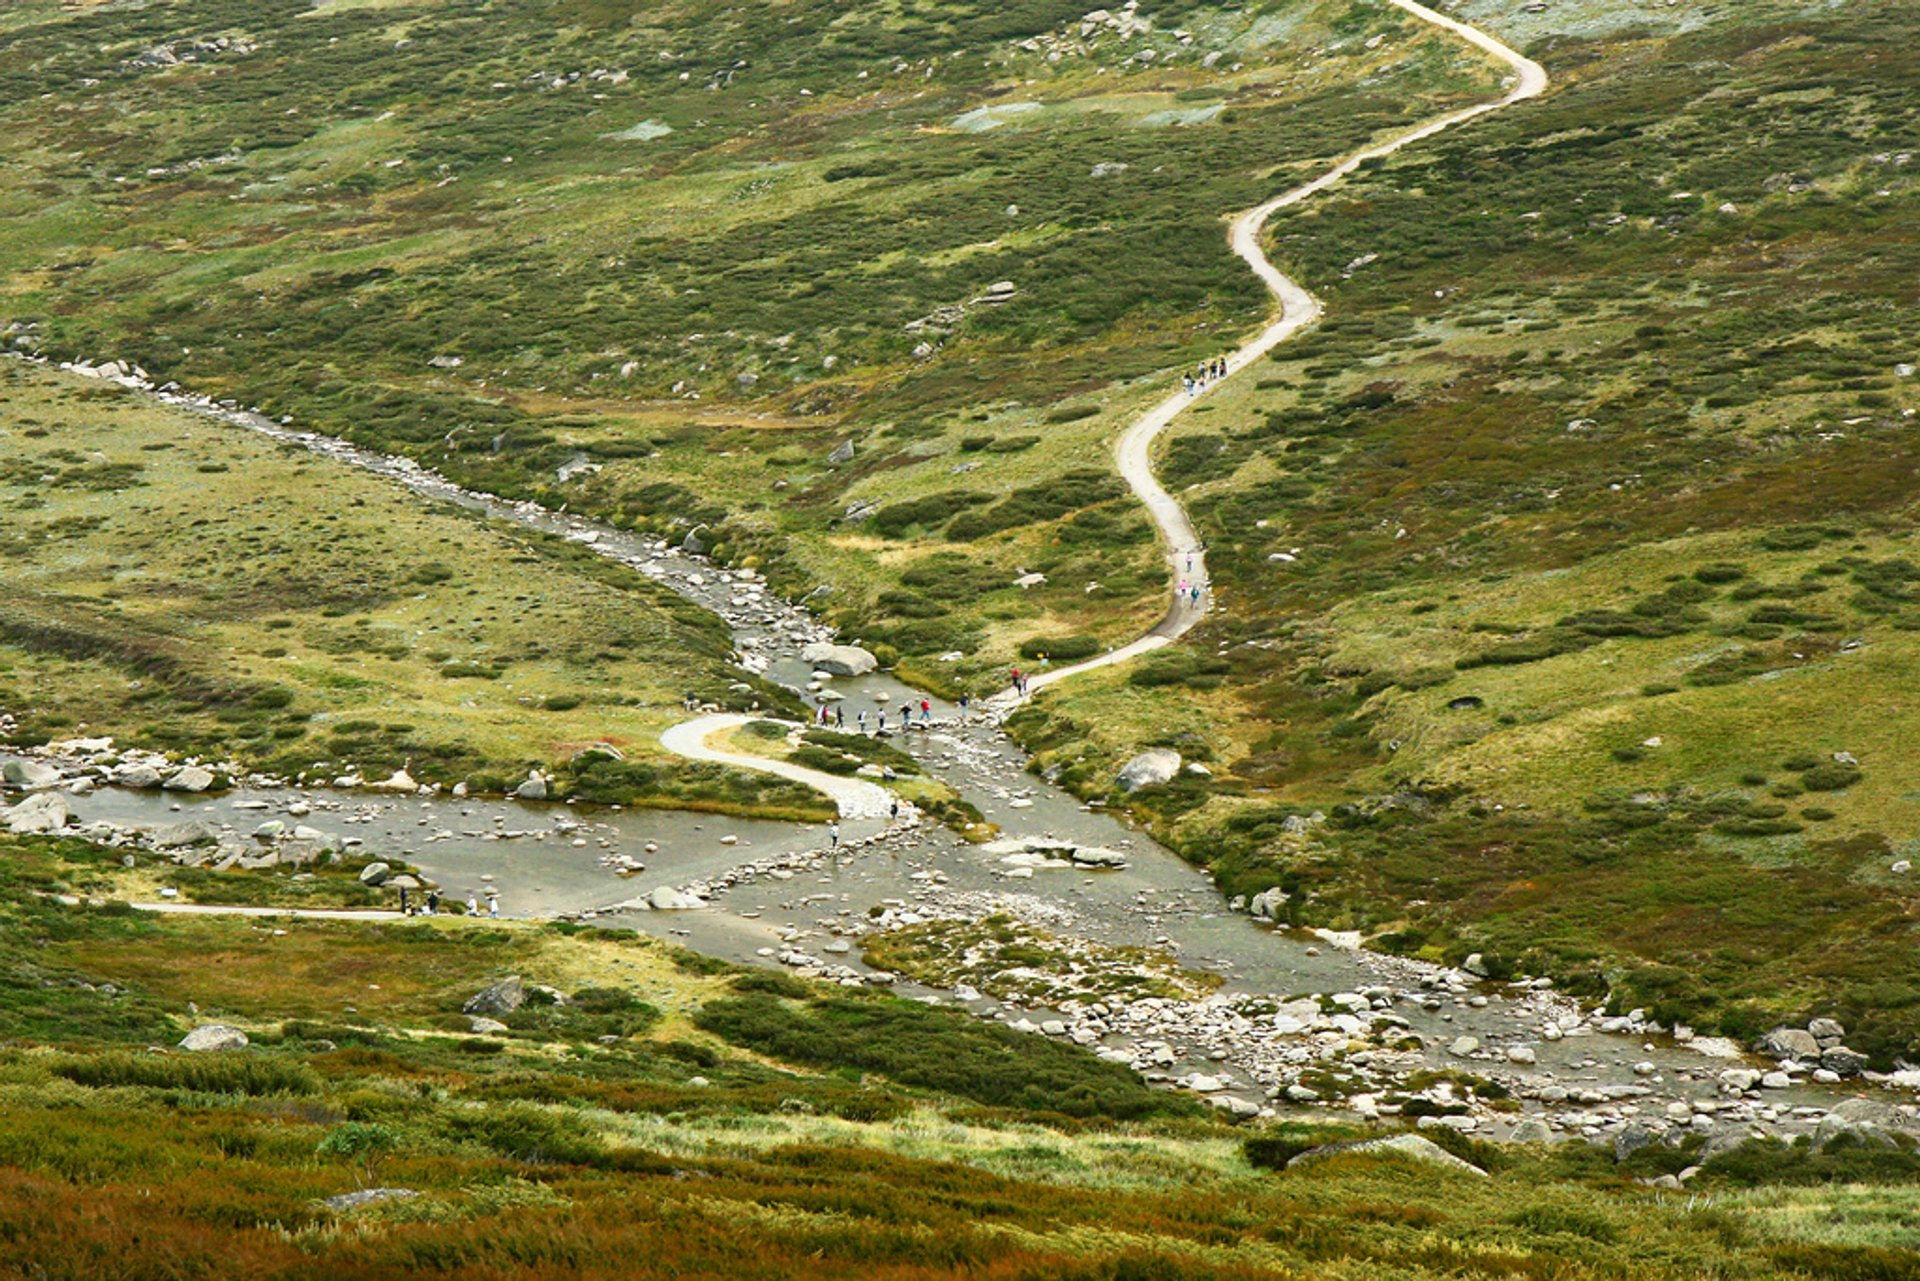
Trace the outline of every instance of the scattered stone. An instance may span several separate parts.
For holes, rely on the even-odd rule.
[[[479,1015],[474,1015],[469,1018],[470,1029],[472,1033],[480,1035],[489,1035],[502,1034],[510,1031],[508,1025],[495,1019]]]
[[[831,450],[826,460],[829,464],[841,465],[851,462],[856,454],[853,443],[850,439],[842,442]]]
[[[1455,1156],[1430,1140],[1416,1134],[1401,1134],[1389,1137],[1323,1145],[1298,1154],[1289,1161],[1287,1168],[1306,1165],[1335,1156],[1353,1154],[1385,1154],[1398,1155],[1426,1164],[1449,1170],[1483,1176],[1485,1171]]]
[[[1179,772],[1182,762],[1181,754],[1170,749],[1151,749],[1134,757],[1125,764],[1117,775],[1116,784],[1120,791],[1129,793],[1145,787],[1163,784],[1172,780]]]
[[[245,1033],[236,1028],[222,1024],[206,1024],[194,1028],[179,1043],[179,1048],[193,1052],[227,1051],[246,1048],[250,1041]]]
[[[320,1204],[327,1209],[340,1214],[369,1205],[392,1200],[407,1200],[417,1197],[419,1193],[413,1189],[380,1187],[358,1190],[323,1199]]]
[[[201,766],[184,766],[166,779],[162,785],[165,790],[197,793],[206,791],[214,783],[214,774]]]
[[[462,1006],[462,1012],[471,1015],[500,1016],[510,1015],[519,1009],[525,1000],[525,986],[520,975],[511,975],[500,982],[481,991],[468,999]]]
[[[1463,1035],[1454,1039],[1448,1046],[1448,1053],[1454,1057],[1468,1057],[1479,1050],[1481,1043],[1478,1038],[1470,1035]]]

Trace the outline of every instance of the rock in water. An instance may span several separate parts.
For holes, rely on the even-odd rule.
[[[1089,867],[1119,869],[1127,867],[1127,857],[1123,852],[1107,848],[1098,847],[1074,848],[1070,856],[1073,863]]]
[[[162,785],[166,790],[196,793],[206,791],[214,783],[214,776],[210,771],[198,766],[185,766],[166,779]]]
[[[526,780],[515,789],[514,795],[521,800],[546,800],[549,794],[547,779],[536,771],[531,771]]]
[[[0,770],[0,775],[6,783],[24,790],[39,790],[56,786],[61,782],[61,773],[56,767],[42,762],[26,760],[8,760]]]
[[[246,1048],[250,1042],[245,1033],[231,1026],[219,1024],[206,1024],[193,1029],[179,1043],[179,1048],[195,1052],[235,1050]]]
[[[1763,1036],[1755,1047],[1758,1052],[1778,1060],[1788,1059],[1817,1061],[1820,1055],[1820,1048],[1814,1035],[1806,1030],[1786,1027],[1777,1027]]]
[[[1116,778],[1116,784],[1120,791],[1129,793],[1145,787],[1163,784],[1177,776],[1182,764],[1182,757],[1178,752],[1168,749],[1153,749],[1136,755],[1122,767]]]
[[[58,793],[40,792],[4,812],[7,832],[17,835],[53,833],[66,826],[72,816],[67,803]]]
[[[113,776],[114,782],[119,786],[136,789],[147,790],[160,787],[162,782],[162,775],[153,767],[146,765],[123,766],[116,770]]]
[[[817,668],[838,676],[850,677],[863,675],[874,671],[878,665],[876,657],[869,651],[858,646],[833,644],[828,642],[814,642],[804,647],[801,652],[802,659]]]
[[[462,1011],[470,1015],[501,1016],[511,1015],[524,1003],[525,989],[521,976],[513,975],[471,997],[463,1004]]]

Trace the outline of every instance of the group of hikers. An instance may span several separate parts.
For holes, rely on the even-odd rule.
[[[1224,379],[1228,373],[1226,358],[1217,358],[1201,364],[1195,373],[1183,375],[1183,382],[1186,392],[1190,395],[1196,395],[1211,383]]]
[[[912,728],[916,719],[923,728],[931,727],[932,711],[930,700],[922,697],[917,708],[910,702],[898,711],[894,723],[902,731]],[[832,705],[822,704],[818,710],[817,721],[819,725],[844,730],[847,724],[844,708],[836,703]],[[879,708],[875,712],[877,732],[883,734],[889,732],[889,718],[886,708]],[[863,735],[868,733],[868,711],[863,709],[857,713],[855,720],[857,732]],[[963,694],[958,701],[963,722],[969,703],[967,696]]]
[[[402,884],[399,888],[400,910],[405,916],[433,916],[438,914],[442,900],[438,889],[430,889],[421,903],[409,903],[409,887]],[[498,892],[489,887],[486,891],[486,915],[491,918],[498,918],[500,914]],[[476,918],[482,914],[478,896],[470,891],[465,903],[466,915]]]

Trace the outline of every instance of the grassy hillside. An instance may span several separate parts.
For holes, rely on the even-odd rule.
[[[350,771],[375,781],[404,766],[420,781],[498,789],[604,741],[631,757],[632,801],[818,814],[815,795],[770,779],[677,764],[646,784],[646,762],[666,762],[656,734],[684,716],[685,696],[739,702],[729,640],[721,623],[638,574],[559,540],[491,525],[340,465],[84,380],[11,361],[0,363],[0,505],[8,514],[0,619],[0,707],[17,718],[16,742],[110,734],[121,744],[237,762],[241,767],[324,781]]]
[[[119,862],[83,844],[0,839],[0,1040],[0,1267],[53,1277],[426,1276],[1037,1277],[1875,1277],[1904,1275],[1913,1236],[1915,1158],[1904,1152],[1789,1153],[1709,1167],[1686,1197],[1632,1184],[1662,1148],[1623,1168],[1586,1144],[1509,1152],[1446,1138],[1490,1178],[1384,1157],[1346,1156],[1288,1172],[1270,1168],[1304,1146],[1355,1132],[1290,1124],[1239,1131],[1075,1047],[986,1025],[956,1012],[730,969],[630,933],[447,919],[390,924],[158,917],[112,907],[66,908],[38,895],[49,888],[111,894]],[[476,1036],[461,1003],[511,973],[530,995],[499,1030]],[[213,1019],[248,1033],[247,1049],[200,1053],[154,1049]],[[412,1194],[341,1209],[322,1201],[371,1186]],[[1766,1167],[1803,1186],[1751,1186]]]
[[[169,0],[149,6],[31,7],[0,57],[0,118],[12,138],[0,207],[17,230],[0,249],[0,314],[50,353],[132,358],[158,376],[297,415],[302,424],[412,454],[468,483],[661,529],[704,523],[723,553],[764,558],[778,583],[801,592],[830,580],[839,617],[909,657],[983,648],[978,671],[1056,617],[1122,632],[1153,612],[1161,592],[1150,532],[1107,477],[1106,438],[1125,411],[1164,385],[1134,381],[1211,354],[1263,314],[1265,295],[1226,249],[1220,219],[1371,137],[1492,87],[1483,63],[1393,9],[1354,0],[1288,0],[1235,9],[1174,0],[1140,10],[1151,29],[1082,31],[1079,4],[667,4],[540,0],[391,4]],[[604,470],[559,482],[557,468],[581,453]],[[1035,567],[1052,582],[1024,595],[1011,582]],[[978,572],[955,575],[949,544]],[[824,461],[850,439],[852,462]]]
[[[1913,496],[1914,333],[1897,319],[1914,302],[1916,188],[1908,168],[1920,79],[1898,7],[1867,5],[1821,14],[1760,4],[1611,28],[1579,6],[1513,24],[1557,80],[1549,97],[1405,153],[1273,227],[1275,256],[1327,300],[1329,320],[1176,432],[1162,463],[1207,537],[1223,610],[1182,649],[1049,697],[1025,729],[1085,790],[1104,792],[1125,754],[1156,737],[1211,762],[1216,777],[1138,801],[1237,891],[1284,883],[1300,918],[1380,931],[1389,944],[1437,956],[1481,947],[1618,1000],[1741,1035],[1784,1014],[1843,1009],[1871,1028],[1882,1061],[1920,1051],[1914,879],[1894,870],[1920,839],[1912,788]],[[1311,837],[1282,830],[1288,812],[1333,814]]]

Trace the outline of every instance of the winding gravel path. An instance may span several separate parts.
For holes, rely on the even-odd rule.
[[[1396,7],[1462,38],[1506,64],[1515,74],[1505,96],[1454,111],[1352,154],[1321,175],[1233,218],[1229,231],[1229,246],[1267,286],[1279,303],[1279,313],[1267,327],[1227,357],[1227,377],[1234,376],[1322,316],[1324,308],[1314,295],[1277,269],[1261,249],[1260,234],[1272,215],[1330,188],[1367,161],[1383,157],[1470,120],[1542,94],[1549,82],[1545,69],[1493,37],[1412,0],[1388,0]],[[1177,390],[1130,426],[1115,446],[1118,471],[1151,514],[1166,548],[1171,592],[1182,581],[1200,588],[1199,600],[1176,594],[1166,616],[1143,636],[1104,655],[1032,676],[1029,693],[1090,670],[1120,664],[1174,642],[1204,617],[1213,602],[1204,549],[1184,508],[1153,476],[1152,445],[1181,412],[1201,397]],[[988,700],[992,709],[1004,711],[1023,701],[1009,689]]]
[[[707,715],[673,726],[661,734],[660,741],[666,749],[682,757],[775,775],[804,785],[826,794],[836,803],[842,820],[887,818],[894,797],[878,784],[862,779],[836,775],[779,760],[737,752],[713,746],[709,740],[760,718],[726,713]]]

